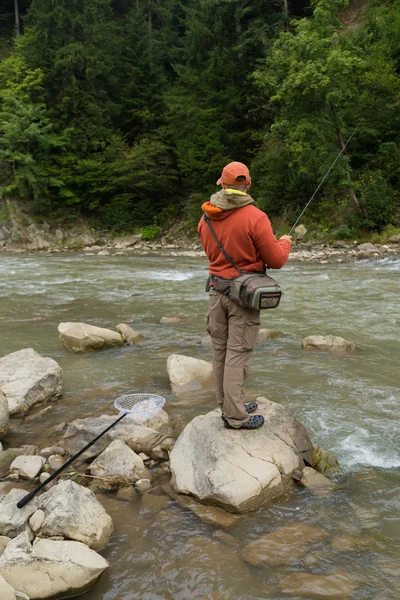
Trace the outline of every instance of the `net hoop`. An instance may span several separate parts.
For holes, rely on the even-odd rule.
[[[154,417],[163,407],[166,401],[162,396],[151,394],[127,394],[117,398],[114,403],[115,408],[119,411],[119,415],[125,414],[127,418],[129,418],[139,423],[145,422]]]

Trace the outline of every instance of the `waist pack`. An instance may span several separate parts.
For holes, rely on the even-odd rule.
[[[213,277],[211,281],[213,289],[221,293],[225,294],[237,304],[244,307],[259,310],[273,308],[278,306],[283,292],[278,283],[271,277],[263,273],[247,273],[237,266],[226,252],[216,235],[208,217],[205,214],[204,219],[225,258],[238,270],[239,274],[236,278],[229,279],[225,279]]]

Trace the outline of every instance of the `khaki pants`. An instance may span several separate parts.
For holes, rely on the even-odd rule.
[[[222,414],[232,426],[238,427],[246,422],[249,417],[244,408],[245,399],[244,384],[249,372],[252,351],[256,344],[260,327],[260,311],[241,307],[221,293],[211,290],[210,294],[207,321],[207,329],[212,339],[213,363],[213,370],[216,389],[217,402],[221,406]]]

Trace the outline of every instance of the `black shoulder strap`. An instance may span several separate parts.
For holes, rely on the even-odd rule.
[[[208,226],[214,239],[216,242],[220,250],[229,263],[237,269],[240,274],[244,273],[245,271],[236,265],[229,255],[226,252],[223,246],[219,240],[211,224],[210,218],[206,215],[204,215],[204,220]]]

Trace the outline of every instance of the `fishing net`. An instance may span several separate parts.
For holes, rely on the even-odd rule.
[[[113,404],[118,410],[120,415],[126,414],[126,417],[131,419],[139,423],[147,421],[156,415],[163,406],[166,400],[163,397],[151,394],[129,394],[118,397]]]

